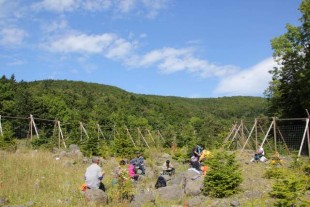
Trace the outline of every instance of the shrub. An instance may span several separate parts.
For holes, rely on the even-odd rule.
[[[285,206],[306,206],[306,205],[301,199],[297,199],[302,196],[306,189],[306,186],[307,180],[304,176],[300,175],[296,176],[297,175],[290,175],[282,179],[277,180],[273,186],[272,190],[269,194],[273,197],[277,199],[275,205],[280,207]]]
[[[235,154],[229,154],[223,151],[218,151],[210,158],[205,162],[209,166],[209,170],[210,169],[205,177],[204,182],[204,187],[203,192],[205,195],[209,195],[213,197],[226,197],[235,194],[239,190],[238,188],[242,181],[241,172],[240,174],[239,166],[235,159]]]
[[[14,136],[14,134],[11,125],[7,124],[4,124],[3,127],[3,136],[0,135],[0,149],[5,150],[11,151],[15,151],[17,147],[16,141],[13,136]]]
[[[189,154],[188,149],[187,147],[183,147],[181,148],[177,148],[172,154],[172,158],[180,162],[187,162],[185,161],[189,160]]]
[[[273,167],[269,169],[264,172],[263,177],[269,179],[275,179],[284,178],[285,176],[285,172],[286,172],[283,168],[279,168],[275,166],[273,166]]]

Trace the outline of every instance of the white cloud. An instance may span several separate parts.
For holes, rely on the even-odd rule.
[[[59,20],[55,20],[50,23],[47,24],[43,26],[43,31],[46,33],[51,33],[61,31],[63,31],[68,28],[68,24],[67,20],[63,19]]]
[[[169,2],[168,0],[142,0],[142,2],[147,10],[147,17],[152,18],[156,17],[158,15],[159,11],[164,9],[168,7],[167,6]]]
[[[27,35],[27,31],[26,33],[24,30],[16,28],[5,28],[0,30],[0,45],[11,47],[12,46],[17,46],[22,44],[24,40],[24,39]]]
[[[276,64],[272,58],[268,58],[246,70],[239,71],[231,76],[227,76],[220,80],[220,82],[215,91],[216,94],[228,96],[241,95],[251,95],[255,94],[259,96],[263,95],[264,90],[268,87],[268,84],[271,79],[271,75],[267,72],[272,69]]]
[[[18,0],[13,0],[15,1],[9,0],[0,0],[0,24],[7,25],[7,23],[11,23],[22,17],[23,17],[24,9],[24,7],[20,5],[20,1]]]
[[[131,13],[145,16],[149,18],[153,18],[157,16],[160,11],[167,8],[168,3],[173,0],[40,0],[42,1],[32,4],[32,8],[37,11],[44,10],[58,12],[70,12],[79,9],[90,11],[92,12],[105,10],[106,11],[111,11],[117,16],[127,15]],[[6,0],[0,0],[0,5],[1,7],[1,2]]]
[[[136,6],[137,2],[136,0],[118,0],[117,4],[116,2],[117,10],[120,11],[122,13],[127,13],[133,10],[137,5]]]
[[[237,69],[236,67],[228,65],[218,65],[203,59],[195,57],[194,48],[181,48],[179,49],[166,47],[162,49],[154,50],[145,54],[139,55],[135,49],[139,43],[135,40],[129,41],[119,37],[115,34],[111,33],[106,33],[99,35],[91,35],[81,34],[64,36],[45,44],[44,48],[45,48],[52,52],[69,53],[79,53],[83,55],[94,54],[100,54],[105,56],[106,58],[119,61],[126,66],[133,68],[151,68],[151,67],[159,69],[163,73],[169,74],[183,71],[201,78],[205,78],[215,76],[224,76],[233,74]]]
[[[163,73],[174,73],[179,71],[183,71],[194,74],[194,75],[202,78],[206,78],[212,76],[223,76],[228,74],[232,74],[236,69],[236,67],[227,65],[221,66],[223,65],[218,65],[210,63],[206,60],[195,57],[194,50],[193,48],[183,48],[179,49],[173,48],[162,48],[164,49],[155,50],[148,53],[144,55],[136,61],[132,61],[130,66],[137,67],[146,67],[155,66],[159,68]]]
[[[112,4],[112,0],[85,0],[83,1],[82,2],[82,7],[86,10],[92,11],[107,10],[111,8]]]
[[[58,12],[71,11],[78,7],[79,0],[43,0],[43,1],[36,3],[33,6],[34,9],[39,10],[45,10],[54,11]]]
[[[123,59],[133,50],[134,46],[132,43],[120,38],[116,35],[111,33],[105,33],[101,35],[87,35],[83,34],[66,36],[55,40],[45,45],[45,48],[53,52],[70,53],[93,54],[102,54],[111,59]]]

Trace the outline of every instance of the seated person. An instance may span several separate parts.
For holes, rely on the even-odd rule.
[[[134,165],[136,174],[137,172],[137,170],[141,170],[141,175],[145,175],[144,159],[144,158],[139,151],[137,153],[136,151],[136,156],[137,154],[136,158],[132,159],[130,162],[130,164]]]
[[[198,157],[193,155],[190,160],[190,164],[192,168],[196,168],[198,171],[200,169],[200,165],[199,158]]]
[[[256,161],[260,161],[261,158],[265,155],[263,147],[262,148],[261,144],[258,144],[258,147],[255,154],[253,160],[252,158],[251,162]]]
[[[175,173],[175,169],[170,162],[170,160],[166,160],[162,167],[163,169],[163,174],[166,174],[171,175]]]
[[[89,189],[101,189],[99,190],[105,191],[105,187],[103,183],[101,182],[105,173],[99,165],[100,159],[97,157],[93,157],[92,159],[92,163],[86,170],[85,175],[85,179],[86,187]]]
[[[135,168],[134,164],[130,163],[128,167],[128,173],[130,177],[131,178],[135,181],[138,181],[139,177],[139,174],[136,174],[135,169]]]

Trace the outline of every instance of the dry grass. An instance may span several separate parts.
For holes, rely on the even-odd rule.
[[[58,161],[54,159],[51,153],[42,151],[28,151],[30,152],[18,153],[14,153],[0,152],[1,159],[0,160],[0,180],[1,186],[0,191],[0,195],[10,201],[10,205],[21,205],[30,202],[36,203],[33,206],[84,206],[84,199],[79,190],[79,186],[83,183],[84,166],[77,164],[66,168],[63,161]]]

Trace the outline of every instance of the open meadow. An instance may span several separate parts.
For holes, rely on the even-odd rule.
[[[81,192],[80,187],[83,182],[85,170],[89,163],[86,158],[76,157],[62,157],[60,160],[56,154],[48,151],[24,149],[19,149],[15,152],[0,151],[0,196],[1,202],[7,201],[6,206],[21,206],[25,207],[48,206],[86,206],[84,197]],[[267,179],[264,175],[266,171],[272,169],[271,163],[248,163],[252,152],[245,152],[241,154],[237,153],[236,160],[238,161],[243,180],[240,186],[240,192],[231,196],[223,198],[217,198],[199,195],[202,200],[200,204],[193,205],[189,205],[190,197],[184,194],[176,200],[164,201],[157,199],[155,204],[148,203],[140,206],[180,206],[218,206],[222,207],[229,206],[233,203],[243,207],[253,206],[257,207],[268,206],[274,206],[275,200],[269,195],[275,182],[273,179]],[[103,161],[102,166],[106,173],[103,181],[106,186],[108,195],[110,202],[107,206],[131,206],[128,200],[121,201],[117,200],[117,189],[112,187],[112,172],[120,159],[111,157]],[[154,186],[158,172],[149,170],[146,174],[153,174],[154,177],[143,179],[135,191],[155,190]],[[156,162],[160,158],[155,150],[148,155],[147,164],[148,169],[155,169]],[[177,163],[175,161],[177,168],[176,176],[187,171],[188,164]],[[288,170],[293,160],[289,157],[284,157],[284,165],[276,168],[282,170]],[[306,202],[310,201],[310,193],[309,190],[299,198]]]

